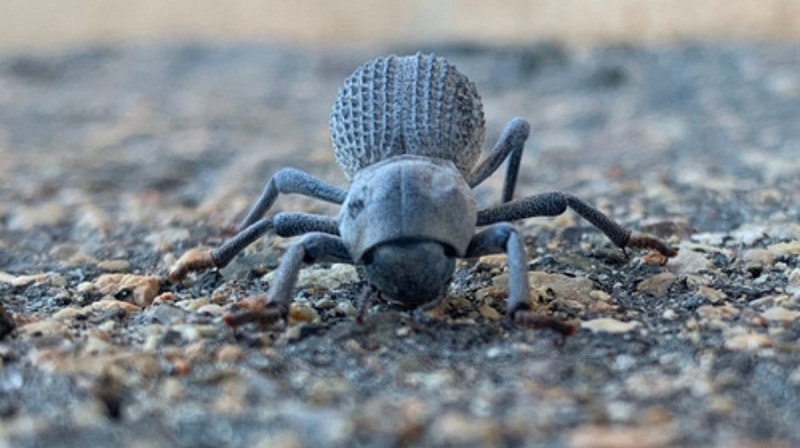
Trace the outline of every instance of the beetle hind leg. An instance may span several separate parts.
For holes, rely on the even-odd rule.
[[[613,243],[624,251],[627,247],[639,249],[649,249],[657,251],[665,257],[673,257],[677,255],[677,251],[664,242],[652,236],[633,233],[610,218],[597,209],[581,199],[573,195],[556,191],[531,196],[482,210],[478,213],[477,225],[481,226],[499,222],[511,221],[540,216],[558,216],[570,208],[605,234]]]

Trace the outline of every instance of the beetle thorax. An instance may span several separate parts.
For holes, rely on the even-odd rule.
[[[476,205],[470,189],[462,175],[451,161],[411,155],[403,155],[391,158],[370,166],[357,173],[340,213],[340,234],[354,260],[360,262],[365,253],[378,245],[397,240],[420,240],[441,243],[459,257],[464,255],[474,232],[477,218]]]

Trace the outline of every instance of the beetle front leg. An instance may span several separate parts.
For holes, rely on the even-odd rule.
[[[181,280],[189,273],[208,269],[225,267],[239,253],[267,232],[273,230],[278,235],[284,237],[290,237],[312,232],[321,232],[338,235],[338,224],[336,220],[329,217],[311,214],[286,212],[277,214],[273,217],[262,218],[244,229],[215,249],[202,249],[198,248],[189,250],[169,269],[168,280],[175,282]]]
[[[517,230],[509,223],[499,223],[490,226],[474,235],[467,250],[465,257],[469,258],[498,253],[506,253],[508,257],[508,265],[509,277],[507,314],[513,322],[537,328],[550,329],[559,333],[563,336],[569,336],[575,333],[577,329],[574,325],[560,321],[551,317],[533,312],[530,305],[529,286],[527,271],[527,259],[523,242]]]
[[[261,309],[226,315],[223,320],[230,326],[235,327],[249,322],[272,323],[278,320],[286,318],[293,298],[292,293],[296,284],[300,269],[306,264],[318,262],[327,262],[354,263],[346,247],[339,237],[323,233],[310,233],[305,236],[288,250],[282,259],[274,280],[266,296],[260,296],[262,303]]]

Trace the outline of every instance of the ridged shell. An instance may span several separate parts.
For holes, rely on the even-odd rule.
[[[419,53],[413,56],[379,58],[364,64],[346,79],[332,108],[330,126],[336,160],[350,181],[363,168],[392,156],[403,154],[412,154],[451,160],[462,174],[466,175],[476,163],[484,141],[485,125],[481,99],[474,84],[443,58],[431,54],[425,55]]]

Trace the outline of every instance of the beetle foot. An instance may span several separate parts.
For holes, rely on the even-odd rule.
[[[223,321],[229,326],[233,328],[249,323],[256,323],[264,325],[271,325],[281,320],[285,320],[288,315],[288,307],[286,304],[271,302],[273,303],[266,303],[262,309],[253,309],[236,313],[227,314],[223,317]]]
[[[540,329],[548,329],[560,334],[564,338],[574,335],[577,331],[578,327],[574,324],[562,321],[549,316],[533,312],[529,304],[522,304],[509,311],[509,317],[515,324]]]
[[[171,267],[167,278],[171,282],[177,282],[185,278],[188,273],[218,267],[212,258],[210,249],[195,248],[185,252],[176,263]]]
[[[652,236],[639,234],[633,234],[628,239],[625,246],[637,249],[643,249],[655,251],[667,258],[675,257],[678,253],[678,251],[670,246],[666,243]]]

